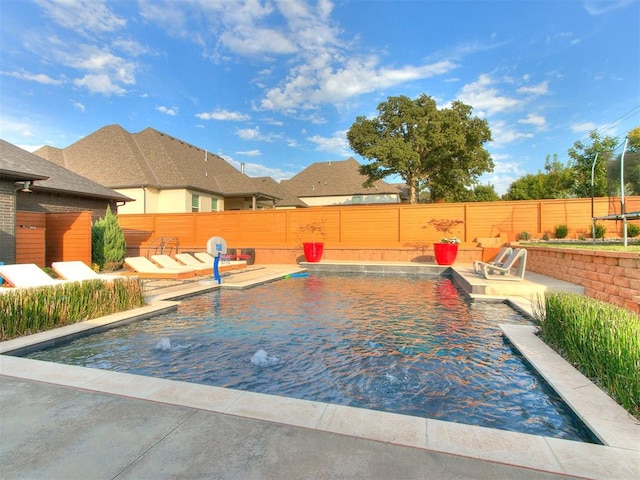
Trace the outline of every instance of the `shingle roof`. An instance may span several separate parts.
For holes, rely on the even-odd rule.
[[[290,179],[281,181],[281,184],[298,197],[314,197],[344,195],[377,194],[389,193],[394,194],[398,193],[396,188],[381,180],[374,182],[374,186],[369,188],[362,187],[367,177],[359,173],[360,164],[351,157],[346,160],[314,163]]]
[[[265,192],[271,195],[272,197],[277,199],[276,206],[281,207],[308,207],[308,205],[271,177],[259,177],[250,179],[256,186],[256,191]]]
[[[35,180],[31,188],[35,190],[60,192],[69,194],[120,201],[131,201],[132,199],[103,186],[91,180],[7,142],[0,139],[0,174],[16,180]]]
[[[100,129],[66,148],[61,150],[50,147],[45,147],[35,152],[110,188],[128,188],[144,186],[150,186],[158,188],[189,188],[227,196],[242,195],[267,194],[255,190],[256,185],[253,181],[222,158],[193,145],[151,128],[132,134],[128,132],[118,125],[110,125]]]

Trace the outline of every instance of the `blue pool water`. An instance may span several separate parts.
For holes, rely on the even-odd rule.
[[[499,323],[531,324],[505,304],[467,302],[448,278],[423,279],[411,277],[332,275],[291,278],[241,291],[221,289],[182,301],[178,311],[74,340],[68,344],[30,354],[30,358],[313,400],[560,438],[591,442],[595,439],[567,407],[510,346],[497,327]]]

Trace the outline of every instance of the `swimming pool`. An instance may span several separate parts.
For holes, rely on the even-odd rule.
[[[551,390],[505,342],[497,323],[531,323],[504,304],[468,303],[448,278],[385,277],[340,275],[292,278],[240,291],[218,290],[183,301],[178,311],[78,339],[66,345],[30,354],[30,358],[314,400],[554,437],[593,442],[593,437]]]

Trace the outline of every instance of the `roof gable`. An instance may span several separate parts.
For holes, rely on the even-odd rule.
[[[359,170],[360,164],[351,157],[346,160],[314,163],[293,177],[289,180],[283,180],[281,183],[294,194],[299,197],[337,196],[342,195],[398,194],[397,189],[383,181],[375,181],[373,187],[363,187],[363,183],[367,180],[367,176],[360,174]]]
[[[137,133],[131,134],[118,125],[111,125],[102,128],[57,153],[53,147],[42,147],[37,153],[111,188],[127,188],[143,186],[150,186],[158,188],[190,188],[228,196],[255,193],[255,185],[249,178],[219,156],[152,128],[147,128]]]
[[[33,154],[3,140],[0,140],[0,172],[8,176],[8,172],[12,171],[16,173],[22,172],[28,175],[35,175],[41,178],[34,181],[33,185],[37,190],[62,192],[70,194],[121,201],[130,201],[130,198],[103,186],[93,181],[52,162],[48,161],[37,155]],[[18,177],[11,175],[13,179]]]

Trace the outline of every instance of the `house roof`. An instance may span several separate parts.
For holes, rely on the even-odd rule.
[[[362,185],[367,179],[366,175],[360,174],[359,170],[360,164],[351,157],[346,160],[314,163],[290,179],[281,181],[281,184],[298,197],[311,197],[370,194],[398,194],[398,189],[381,180],[375,181],[373,187],[366,188]]]
[[[308,205],[291,192],[284,186],[279,183],[271,177],[258,177],[250,179],[256,184],[256,190],[270,193],[274,198],[278,199],[276,203],[277,207],[299,207],[301,208],[308,207]]]
[[[18,181],[30,180],[34,182],[31,188],[37,191],[47,191],[119,201],[131,201],[132,199],[58,165],[0,139],[0,175]]]
[[[258,184],[219,156],[154,129],[147,128],[140,132],[132,134],[118,125],[110,125],[102,128],[64,149],[58,149],[51,147],[43,147],[35,153],[111,188],[129,188],[145,186],[165,189],[176,188],[188,188],[226,196],[240,196],[255,195],[272,198],[268,193],[255,190]]]

